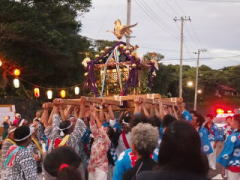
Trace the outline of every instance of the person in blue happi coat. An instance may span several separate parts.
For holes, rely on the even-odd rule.
[[[190,122],[192,121],[192,116],[190,112],[186,109],[186,104],[184,103],[178,108],[180,108],[182,119],[187,121]]]
[[[221,149],[222,144],[223,146],[224,138],[224,132],[223,128],[218,128],[216,124],[213,121],[214,118],[212,114],[208,114],[206,117],[206,120],[204,124],[205,127],[208,131],[208,138],[213,148],[213,153],[209,154],[208,156],[209,164],[211,169],[216,170],[216,154],[219,149]]]
[[[224,147],[217,159],[217,162],[223,166],[227,171],[224,170],[222,171],[223,175],[226,171],[227,173],[228,180],[240,180],[240,114],[236,114],[238,115],[234,115],[233,119],[233,123],[231,123],[232,130],[233,129],[235,129],[231,135],[229,135],[224,145]]]
[[[208,130],[203,126],[203,124],[205,121],[204,117],[200,114],[195,111],[193,111],[191,112],[192,116],[192,124],[199,134],[201,141],[201,146],[202,152],[203,152],[207,155],[211,154],[212,152],[213,154],[213,148],[208,138],[208,134],[209,134]]]

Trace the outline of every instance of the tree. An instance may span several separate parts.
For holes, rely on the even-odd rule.
[[[152,91],[156,93],[159,93],[163,95],[167,95],[169,93],[173,96],[177,96],[178,82],[178,66],[174,65],[167,65],[167,66],[161,63],[159,66],[159,71],[158,69],[157,74],[154,81],[154,85]]]
[[[29,81],[46,86],[68,86],[81,81],[83,71],[81,65],[81,60],[85,57],[78,52],[81,52],[87,51],[91,45],[88,39],[79,35],[81,28],[81,22],[76,20],[79,17],[84,13],[88,11],[91,4],[91,0],[25,0],[20,3],[7,0],[1,0],[0,7],[0,52],[4,58],[9,61],[16,62],[22,69],[22,77]]]
[[[92,43],[95,45],[93,45],[95,50],[98,51],[104,50],[106,46],[107,47],[112,47],[115,43],[116,45],[117,41],[113,41],[103,40],[96,40]]]
[[[144,60],[150,60],[154,59],[158,61],[162,61],[160,60],[164,59],[164,55],[163,55],[159,53],[153,52],[150,52],[146,53],[143,57]]]

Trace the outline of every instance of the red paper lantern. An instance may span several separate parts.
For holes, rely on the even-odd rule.
[[[40,97],[40,89],[38,88],[34,88],[34,96],[38,98]]]

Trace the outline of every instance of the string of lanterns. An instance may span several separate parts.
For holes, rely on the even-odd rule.
[[[64,89],[74,88],[74,93],[75,95],[79,95],[80,93],[80,88],[78,83],[77,85],[65,88],[52,88],[42,87],[34,84],[25,80],[20,77],[21,73],[21,70],[18,68],[14,68],[9,74],[13,76],[13,84],[14,88],[20,88],[20,79],[25,82],[34,86],[33,93],[36,98],[39,98],[41,96],[41,92],[40,88],[43,89],[47,89],[45,93],[46,93],[47,99],[52,99],[54,95],[54,93],[53,89],[60,89],[59,94],[60,97],[62,98],[66,98],[67,94],[67,91]],[[3,62],[0,58],[0,67],[2,67],[3,66],[5,62]]]
[[[49,98],[49,100],[53,99],[54,95],[54,91],[56,91],[56,89],[57,89],[58,93],[58,95],[62,98],[66,98],[67,96],[67,90],[65,89],[72,89],[74,93],[74,95],[78,96],[79,94],[80,96],[80,89],[79,84],[71,87],[63,88],[51,88],[43,87],[42,87],[35,85],[34,84],[35,88],[33,89],[33,93],[36,98],[39,98],[41,96],[41,92],[40,88],[42,89],[46,89],[45,93],[48,100]],[[17,88],[16,86],[13,87]]]

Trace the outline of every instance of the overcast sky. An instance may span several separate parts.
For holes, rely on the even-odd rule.
[[[132,0],[132,24],[137,22],[138,24],[133,30],[133,35],[136,38],[131,39],[131,44],[140,46],[138,51],[140,55],[153,51],[161,53],[166,57],[162,62],[175,64],[179,64],[180,22],[174,22],[172,18],[183,16],[191,16],[192,22],[186,22],[184,26],[184,64],[188,64],[194,66],[196,65],[196,55],[192,53],[198,49],[203,48],[209,50],[201,55],[201,63],[217,69],[227,66],[236,65],[240,64],[240,0]],[[94,39],[116,40],[111,33],[105,31],[113,29],[113,24],[116,19],[120,18],[125,25],[126,21],[126,14],[127,0],[92,0],[93,8],[81,18],[83,25],[81,34]]]

